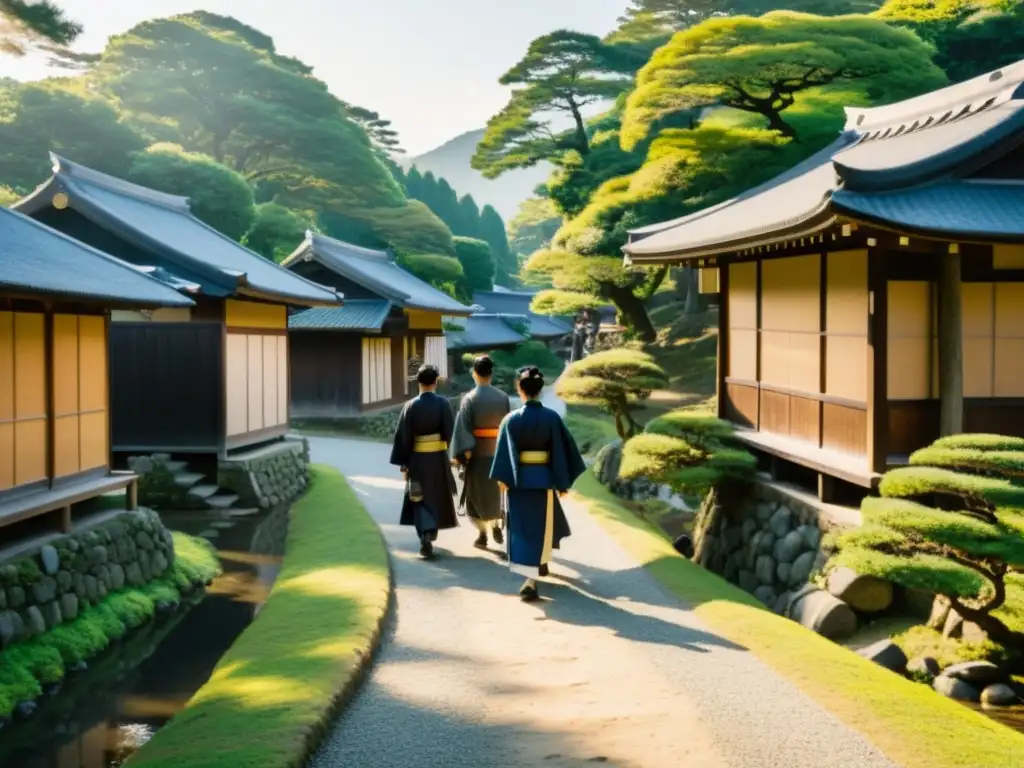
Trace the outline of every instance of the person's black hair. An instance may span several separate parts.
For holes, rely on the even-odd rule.
[[[493,374],[494,368],[493,360],[487,355],[480,355],[475,358],[472,365],[473,371],[479,376],[483,378],[491,378]]]
[[[527,396],[531,398],[535,397],[542,391],[544,384],[544,378],[542,373],[539,368],[532,366],[528,366],[520,369],[517,376],[519,385]]]
[[[416,379],[418,383],[424,386],[432,386],[437,382],[439,375],[437,368],[432,365],[427,364],[422,366],[418,369]]]

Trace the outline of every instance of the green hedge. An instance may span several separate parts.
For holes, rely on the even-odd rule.
[[[913,466],[889,470],[879,484],[879,493],[885,497],[910,499],[926,497],[933,494],[958,496],[971,505],[989,507],[1024,507],[1024,488],[1004,479],[988,477],[966,475],[942,468],[921,466]]]
[[[1024,438],[994,434],[980,433],[967,433],[940,438],[933,443],[931,447],[944,449],[967,450],[989,450],[1012,451],[1024,451]]]
[[[220,566],[216,554],[205,541],[174,532],[175,559],[163,576],[137,588],[128,588],[111,594],[97,605],[84,609],[77,618],[30,640],[12,646],[0,653],[0,718],[9,716],[19,702],[34,700],[41,695],[43,686],[58,682],[65,676],[67,669],[100,653],[114,641],[121,639],[128,631],[139,627],[153,618],[160,603],[178,603],[182,594],[208,581],[220,572]]]
[[[1024,451],[1016,450],[984,450],[976,448],[946,448],[933,445],[915,452],[910,457],[910,465],[929,466],[955,470],[963,470],[1019,478],[1024,478]]]
[[[133,768],[277,768],[303,766],[329,728],[338,704],[351,694],[370,661],[384,623],[390,599],[390,572],[388,555],[379,530],[343,477],[334,469],[314,465],[310,490],[292,506],[285,558],[271,594],[259,614],[220,661],[209,680],[180,712],[126,763]]]

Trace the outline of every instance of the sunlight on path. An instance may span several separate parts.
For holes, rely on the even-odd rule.
[[[494,552],[483,553],[470,546],[476,532],[466,524],[439,537],[440,560],[429,564],[419,559],[414,532],[396,525],[403,490],[399,475],[387,463],[387,445],[342,439],[310,438],[313,460],[339,466],[380,524],[392,552],[397,586],[397,621],[368,682],[311,764],[313,768],[458,765],[462,767],[577,766],[594,763],[647,768],[894,768],[873,749],[740,648],[706,631],[579,508],[566,507],[574,533],[556,556],[551,578],[541,589],[547,601],[531,606],[518,601],[518,581]]]

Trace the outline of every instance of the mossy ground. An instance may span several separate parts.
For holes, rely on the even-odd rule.
[[[99,604],[83,610],[75,620],[58,626],[43,635],[12,646],[0,653],[0,717],[8,717],[19,702],[34,700],[42,693],[42,687],[62,680],[67,669],[98,654],[127,633],[152,619],[159,604],[178,602],[182,593],[209,580],[219,573],[220,567],[216,554],[205,541],[174,532],[175,560],[162,576],[138,588],[128,588],[111,594]]]
[[[292,508],[286,553],[276,584],[260,613],[221,660],[208,681],[177,716],[127,762],[131,768],[271,768],[302,765],[328,728],[337,703],[351,693],[379,635],[389,602],[390,578],[388,555],[378,528],[338,471],[315,464],[310,489]]]
[[[574,494],[615,538],[664,585],[690,607],[709,629],[744,647],[849,726],[863,734],[893,761],[907,768],[969,768],[1010,765],[1024,753],[1024,736],[982,715],[877,666],[794,623],[767,611],[750,595],[676,554],[669,541],[648,523],[632,514],[588,472],[578,481]]]

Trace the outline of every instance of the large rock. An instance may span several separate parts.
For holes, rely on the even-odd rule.
[[[773,559],[770,555],[763,555],[758,558],[755,569],[756,575],[760,584],[768,586],[772,586],[775,582],[776,569],[776,565]]]
[[[786,506],[780,506],[772,516],[769,522],[769,527],[777,538],[781,538],[791,531],[792,523],[792,513]]]
[[[0,649],[5,648],[16,640],[17,636],[13,617],[18,615],[11,611],[6,611],[0,614]]]
[[[39,607],[32,605],[26,610],[24,618],[26,634],[30,637],[34,637],[43,634],[47,628],[46,621]]]
[[[52,629],[60,625],[63,621],[63,617],[60,606],[56,600],[41,606],[41,609],[46,623],[47,629]]]
[[[794,562],[804,548],[804,542],[803,538],[799,532],[795,530],[789,532],[782,538],[777,541],[773,549],[774,556],[777,562],[790,564]]]
[[[1012,688],[1005,684],[998,683],[987,686],[981,693],[981,703],[985,706],[997,707],[1010,706],[1017,704],[1019,700],[1017,694]]]
[[[929,657],[916,657],[907,663],[907,671],[910,676],[916,680],[931,683],[940,672],[940,666],[935,658]]]
[[[943,676],[954,678],[970,683],[981,684],[991,684],[1006,681],[1007,675],[996,665],[987,661],[970,661],[952,665],[943,671]]]
[[[44,576],[32,586],[32,590],[34,601],[38,606],[53,600],[55,598],[57,589],[57,581],[52,577]]]
[[[980,694],[977,688],[970,684],[962,680],[955,678],[942,675],[934,679],[932,686],[934,690],[943,695],[954,700],[976,702],[980,701]]]
[[[957,639],[962,638],[963,630],[964,620],[956,611],[951,609],[947,614],[942,631],[943,637]]]
[[[876,613],[886,609],[893,603],[894,593],[892,584],[876,577],[858,574],[850,568],[837,567],[828,574],[828,591],[834,596],[842,600],[858,611],[866,613]]]
[[[72,621],[78,616],[79,610],[79,602],[77,596],[72,593],[68,593],[61,596],[59,601],[61,614],[65,621]]]
[[[44,545],[40,551],[40,559],[44,573],[51,576],[57,573],[60,567],[60,559],[57,551],[52,545]]]
[[[776,575],[779,582],[784,585],[789,585],[792,568],[792,564],[785,562],[780,562],[777,566],[776,571]]]
[[[793,587],[797,587],[802,585],[807,582],[814,569],[816,557],[815,552],[805,552],[799,556],[793,564],[790,574],[789,586]]]
[[[806,548],[810,550],[817,550],[821,541],[821,533],[818,527],[814,525],[802,525],[797,529],[804,541]]]
[[[889,639],[883,639],[858,651],[859,655],[885,668],[902,675],[907,671],[908,660],[903,650]]]
[[[770,531],[762,531],[760,536],[757,540],[756,551],[758,555],[767,554],[771,553],[773,549],[776,540],[776,536]]]
[[[856,614],[847,604],[825,591],[815,589],[801,595],[790,604],[790,616],[800,624],[830,639],[844,639],[853,635],[857,627]]]

